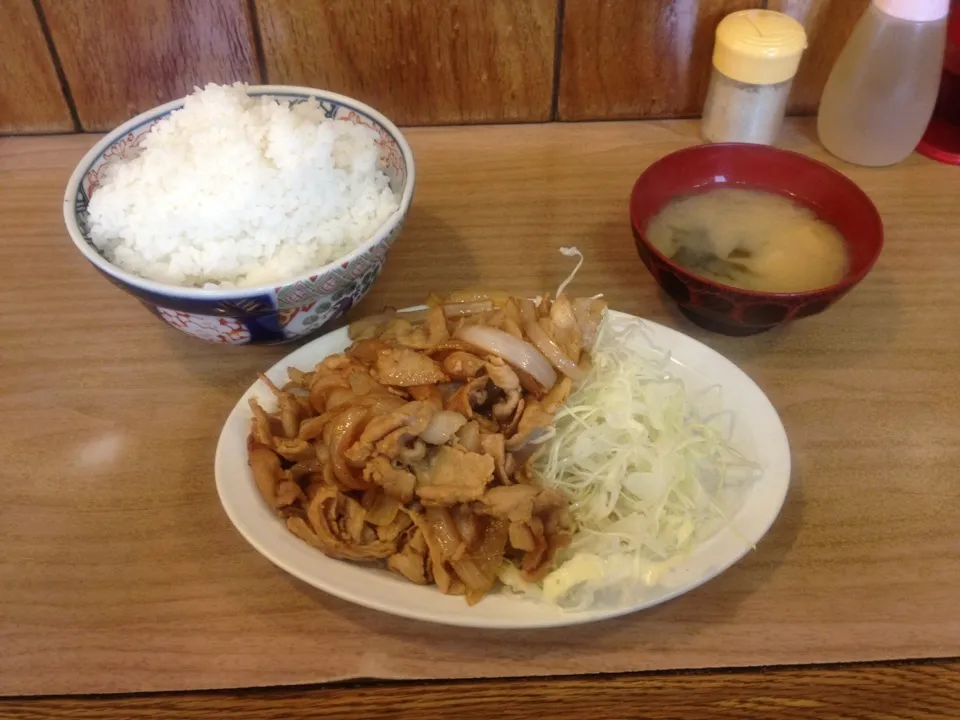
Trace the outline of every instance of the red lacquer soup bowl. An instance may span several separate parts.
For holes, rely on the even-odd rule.
[[[675,152],[652,164],[637,180],[630,196],[630,217],[637,250],[643,262],[663,290],[689,319],[706,329],[730,335],[746,335],[762,332],[789,321],[821,313],[851,290],[871,269],[883,247],[883,224],[874,204],[856,184],[839,172],[804,155],[760,145],[731,143],[696,146]],[[735,288],[699,276],[673,262],[648,242],[645,232],[651,219],[674,198],[721,187],[740,187],[777,193],[813,210],[822,219],[837,228],[846,241],[850,264],[846,276],[834,285],[810,291],[794,293],[759,292]]]

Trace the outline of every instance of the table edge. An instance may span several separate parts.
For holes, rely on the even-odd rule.
[[[840,664],[707,669],[557,677],[435,681],[355,681],[336,684],[130,694],[0,697],[0,718],[37,718],[97,717],[106,720],[147,716],[155,720],[230,717],[285,718],[384,718],[425,720],[487,718],[494,712],[508,718],[542,717],[547,704],[553,720],[582,720],[586,713],[630,707],[652,719],[691,716],[736,718],[776,712],[782,717],[825,718],[847,717],[925,720],[954,720],[960,703],[960,657]]]

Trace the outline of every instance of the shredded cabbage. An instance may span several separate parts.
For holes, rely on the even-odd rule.
[[[554,427],[543,437],[533,465],[546,485],[562,489],[570,496],[577,527],[571,547],[559,554],[557,567],[539,584],[525,583],[516,569],[505,563],[500,579],[507,587],[569,609],[583,609],[606,601],[620,603],[640,588],[656,585],[670,568],[727,522],[726,516],[742,499],[742,491],[759,470],[730,443],[729,417],[722,412],[719,388],[707,393],[689,393],[683,381],[670,373],[671,357],[651,344],[641,320],[618,321],[616,327],[605,319],[592,355],[593,369],[556,416]]]

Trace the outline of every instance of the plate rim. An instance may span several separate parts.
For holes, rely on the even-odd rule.
[[[782,477],[771,479],[779,483],[780,491],[767,507],[766,519],[758,529],[752,546],[745,542],[742,548],[692,580],[653,597],[626,605],[575,612],[556,612],[555,606],[543,605],[545,611],[542,618],[519,617],[457,616],[432,615],[428,611],[392,604],[388,599],[353,593],[323,579],[316,573],[304,572],[268,546],[244,517],[229,494],[223,466],[231,423],[235,415],[249,413],[246,401],[261,385],[259,378],[245,389],[225,419],[218,440],[214,460],[215,485],[222,508],[237,532],[261,555],[278,568],[316,589],[352,604],[406,619],[449,626],[496,630],[545,629],[578,625],[621,617],[668,602],[713,580],[748,555],[768,533],[780,515],[789,491],[793,469],[788,437],[778,412],[764,391],[744,370],[717,351],[698,340],[677,330],[653,321],[616,310],[607,310],[612,319],[640,320],[651,329],[653,336],[665,336],[668,342],[690,343],[708,358],[710,365],[718,364],[754,390],[776,422],[770,429],[775,433],[775,455],[782,459]],[[315,338],[288,353],[263,372],[268,375],[291,366],[290,357],[301,353],[310,354],[310,349],[318,345],[332,345],[338,338],[345,348],[348,341],[348,328],[344,327]],[[321,553],[319,557],[365,571],[388,572],[326,557]],[[517,602],[530,603],[528,599],[517,595]],[[758,481],[769,480],[765,472]],[[304,544],[312,552],[321,552]],[[705,543],[720,535],[721,530]]]

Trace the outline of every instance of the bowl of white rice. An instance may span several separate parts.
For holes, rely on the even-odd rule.
[[[138,298],[157,318],[191,335],[214,342],[237,344],[278,343],[309,335],[341,316],[367,293],[378,276],[411,204],[415,181],[414,159],[409,145],[393,123],[373,109],[351,98],[320,90],[290,86],[235,85],[210,84],[186,97],[147,111],[107,134],[79,163],[64,192],[64,218],[71,238],[83,255],[111,282]]]

